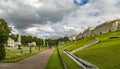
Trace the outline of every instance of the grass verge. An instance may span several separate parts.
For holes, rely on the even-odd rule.
[[[66,64],[68,69],[83,69],[79,66],[70,58],[59,48],[61,54],[65,63]]]
[[[53,52],[52,56],[48,62],[47,67],[46,65],[46,69],[64,69],[62,62],[59,55],[57,51],[57,48],[55,48],[54,53]]]

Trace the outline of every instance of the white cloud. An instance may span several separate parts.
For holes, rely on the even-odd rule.
[[[1,9],[0,8],[0,13],[1,13],[5,12]]]
[[[120,19],[120,4],[119,6],[120,2],[119,0],[108,0],[110,1],[104,0],[89,0],[89,1],[86,5],[82,6],[76,6],[73,2],[73,0],[23,0],[25,1],[21,0],[9,0],[3,1],[5,0],[0,0],[0,17],[4,18],[10,22],[10,24],[14,25],[14,29],[21,32],[21,33],[25,34],[25,33],[43,38],[55,38],[67,36],[71,36],[73,34],[77,34],[80,32],[82,32],[89,27],[94,27],[102,23],[116,19]]]
[[[41,1],[37,0],[24,0],[24,3],[35,7],[38,8],[44,5],[43,4]]]

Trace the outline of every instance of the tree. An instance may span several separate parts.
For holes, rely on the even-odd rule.
[[[11,37],[16,43],[17,41],[17,35],[13,34],[9,35],[10,39]]]
[[[39,38],[30,36],[31,35],[27,36],[29,35],[23,35],[21,36],[22,42],[22,44],[27,46],[29,44],[27,43],[36,42],[37,45],[43,45],[43,40]]]
[[[59,37],[58,42],[65,42],[69,41],[69,38],[67,37],[63,37],[65,38],[60,38]]]
[[[54,39],[55,40],[49,39],[46,40],[46,41],[49,45],[50,46],[55,46],[59,43],[56,42],[58,41]]]
[[[0,60],[4,59],[6,54],[5,51],[4,45],[6,44],[9,36],[10,31],[10,27],[9,29],[7,22],[4,21],[6,20],[0,19]]]

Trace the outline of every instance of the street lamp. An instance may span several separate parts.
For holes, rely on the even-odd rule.
[[[29,52],[32,53],[32,48],[30,44],[30,48]]]

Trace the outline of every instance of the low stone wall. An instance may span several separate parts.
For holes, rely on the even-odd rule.
[[[58,48],[57,46],[57,50],[61,60],[64,66],[64,69],[68,69],[66,63],[65,63],[63,58],[60,53]]]
[[[83,68],[81,69],[100,69],[98,67],[90,63],[88,63],[88,62],[81,59],[77,57],[71,53],[67,51],[65,51],[63,52],[67,55],[75,62],[81,67]]]

